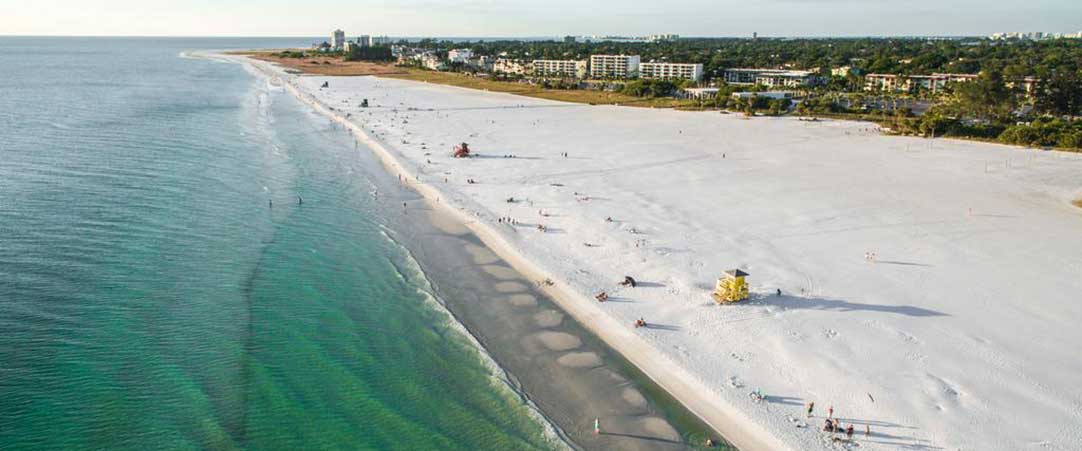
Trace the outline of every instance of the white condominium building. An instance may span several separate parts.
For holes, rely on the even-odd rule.
[[[934,93],[938,92],[951,83],[966,82],[978,79],[978,74],[949,74],[935,73],[931,75],[920,75],[900,76],[892,74],[869,74],[865,76],[865,91],[913,91],[920,89]]]
[[[547,76],[564,77],[585,78],[587,74],[587,62],[584,60],[533,60],[533,74],[537,76]]]
[[[638,76],[640,61],[640,57],[636,55],[592,55],[590,58],[590,77],[597,79],[615,78],[613,79],[634,78]]]
[[[641,63],[639,69],[639,74],[641,78],[656,79],[685,79],[697,82],[701,81],[703,74],[703,64],[697,64],[673,63],[655,62]]]

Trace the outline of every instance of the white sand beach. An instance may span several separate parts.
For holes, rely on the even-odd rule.
[[[571,104],[420,83],[368,77],[294,77],[260,62],[249,62],[290,85],[307,102],[351,127],[395,171],[433,203],[456,212],[502,257],[535,280],[550,278],[555,284],[547,289],[564,308],[742,449],[833,449],[1068,450],[1082,447],[1082,210],[1069,203],[1082,195],[1082,155],[968,142],[881,136],[870,124],[838,121],[803,122],[792,118],[746,118],[736,115]],[[722,271],[735,268],[751,273],[752,300],[719,307],[709,295]],[[822,428],[829,405],[844,426],[855,426],[854,443],[834,443]],[[465,140],[478,157],[452,159],[451,146]],[[565,337],[545,336],[545,345],[573,349]],[[594,365],[589,355],[568,358],[567,365]],[[617,285],[626,275],[640,282],[636,289]],[[759,387],[766,399],[753,403],[748,393]],[[805,419],[805,403],[815,402],[814,418]],[[637,330],[631,324],[641,316],[651,326]],[[602,304],[592,298],[601,290],[611,297]]]

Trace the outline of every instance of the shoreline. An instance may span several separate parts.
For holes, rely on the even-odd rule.
[[[689,374],[619,323],[599,311],[592,299],[577,293],[567,284],[556,278],[548,271],[526,258],[497,232],[471,216],[464,210],[442,202],[443,194],[435,188],[418,180],[413,172],[379,141],[373,138],[360,127],[304,93],[296,86],[282,79],[282,74],[273,73],[274,69],[259,66],[268,63],[240,56],[244,65],[260,72],[272,83],[276,80],[298,100],[351,131],[354,136],[375,154],[387,170],[394,174],[407,174],[404,183],[424,198],[429,207],[438,210],[455,218],[472,232],[489,248],[527,278],[536,281],[549,279],[555,282],[552,286],[541,286],[541,291],[552,298],[560,307],[627,360],[691,412],[720,434],[726,442],[743,451],[791,449],[744,416],[718,396],[704,397],[712,392],[699,385]],[[221,55],[231,61],[235,61],[231,56]]]
[[[442,204],[523,274],[534,280],[554,279],[547,294],[693,413],[739,447],[806,449],[832,440],[817,427],[826,414],[804,421],[804,403],[840,406],[847,421],[873,429],[854,441],[869,449],[893,449],[900,446],[982,447],[1047,439],[1068,444],[1080,430],[1063,429],[1063,419],[1078,417],[1070,402],[1079,392],[1063,378],[1082,369],[1060,349],[1035,356],[1026,349],[1078,338],[1069,320],[1082,314],[1064,295],[1082,287],[1066,273],[1081,264],[1082,244],[1074,236],[1081,219],[1070,201],[1082,195],[1082,158],[1068,152],[1043,152],[961,141],[889,137],[846,120],[806,123],[785,119],[746,121],[728,115],[556,103],[497,93],[372,77],[343,78],[322,89],[326,77],[296,77],[266,65],[263,70],[290,82],[304,101],[349,130],[431,203]],[[719,271],[733,266],[754,274],[754,299],[720,308],[708,298]],[[441,150],[464,138],[484,154],[458,161]],[[1025,434],[1003,434],[1007,411],[1025,411],[1029,425]],[[645,283],[630,291],[614,286],[614,280],[629,273]],[[755,403],[745,394],[754,387],[768,393],[765,403]],[[630,324],[643,316],[655,327],[633,331]],[[607,290],[615,302],[596,303],[591,296]],[[1032,227],[1043,231],[1044,241],[1025,240]],[[375,101],[372,109],[357,108],[363,97]],[[516,224],[499,224],[500,215],[517,217]],[[1010,333],[1018,329],[1041,330],[1041,334]],[[868,260],[869,249],[888,258]]]

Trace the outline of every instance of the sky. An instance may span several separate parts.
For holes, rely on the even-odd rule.
[[[0,35],[155,36],[323,36],[340,27],[350,36],[362,34],[402,37],[533,37],[575,35],[614,35],[637,36],[670,32],[684,36],[749,36],[755,31],[761,36],[860,36],[983,35],[1005,31],[1082,32],[1082,0],[851,0],[440,0],[315,0],[306,2],[275,0],[0,0]]]

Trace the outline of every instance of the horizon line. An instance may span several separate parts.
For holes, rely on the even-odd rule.
[[[324,35],[174,35],[170,34],[154,35],[128,35],[120,34],[114,35],[74,34],[70,35],[50,34],[6,34],[0,33],[0,38],[9,38],[13,37],[26,38],[224,38],[263,39],[280,38],[284,39],[317,38],[322,38]],[[825,39],[836,38],[840,39],[859,38],[984,38],[990,35],[958,35],[936,34],[892,35],[841,35],[767,35],[751,36],[745,35],[691,36],[678,35],[678,39]],[[524,39],[562,39],[567,36],[580,37],[610,37],[637,38],[649,36],[625,35],[597,35],[564,34],[558,35],[475,36],[446,36],[424,35],[405,36],[375,35],[370,36],[384,36],[397,39],[499,39],[515,40]]]

